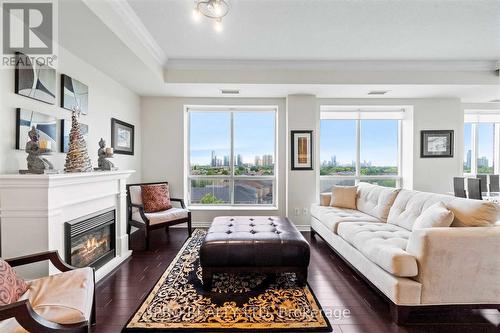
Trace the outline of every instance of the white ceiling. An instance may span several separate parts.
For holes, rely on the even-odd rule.
[[[383,98],[412,98],[459,97],[465,102],[485,102],[500,98],[500,77],[492,72],[500,58],[500,0],[442,1],[420,0],[230,0],[231,12],[224,22],[225,30],[218,35],[207,20],[195,23],[191,17],[194,0],[66,0],[59,3],[59,41],[61,45],[142,96],[221,97],[220,89],[241,89],[240,97],[283,97],[290,94],[307,93],[326,98],[374,98],[366,93],[371,90],[390,90]],[[369,79],[368,70],[375,70],[384,77],[403,78],[397,82]],[[157,68],[151,65],[147,53],[159,59]],[[293,75],[294,80],[276,79],[276,75]],[[434,76],[446,78],[438,85]],[[423,76],[418,82],[408,79]],[[306,73],[310,74],[308,81],[303,78]],[[352,76],[362,78],[353,81]]]
[[[224,20],[224,31],[220,33],[215,32],[210,21],[203,18],[198,24],[191,19],[194,0],[127,0],[169,59],[239,59],[272,60],[500,60],[500,0],[325,0],[227,0],[231,7],[230,13]]]

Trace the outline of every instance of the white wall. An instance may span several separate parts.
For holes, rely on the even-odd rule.
[[[26,169],[26,153],[22,150],[15,150],[16,122],[16,107],[24,108],[59,118],[71,119],[71,111],[60,108],[60,74],[66,74],[88,85],[89,89],[89,110],[88,115],[82,115],[79,121],[89,125],[88,150],[94,167],[97,167],[97,156],[98,142],[102,136],[110,147],[111,143],[111,118],[113,117],[135,125],[135,156],[114,154],[113,163],[121,169],[132,169],[137,171],[129,181],[139,181],[141,177],[141,131],[140,100],[139,96],[121,85],[91,65],[83,61],[63,48],[59,48],[56,88],[56,101],[54,105],[50,105],[21,96],[14,93],[14,69],[0,69],[0,76],[1,105],[0,120],[0,173],[9,173],[16,172],[20,169]],[[56,169],[63,169],[66,154],[56,153],[47,158],[52,161]]]
[[[409,179],[409,174],[406,178],[413,186],[403,185],[416,190],[440,193],[445,193],[453,190],[453,177],[461,175],[462,171],[463,151],[463,130],[464,118],[462,106],[458,98],[437,98],[433,99],[318,99],[318,105],[390,105],[407,106],[413,110],[413,133],[408,133],[412,126],[403,126],[403,155],[405,159],[402,172],[407,173],[410,167],[413,179]],[[420,130],[454,130],[454,158],[420,158]],[[407,164],[412,158],[412,166]],[[409,154],[408,149],[412,149],[412,154]]]
[[[233,210],[229,211],[213,210],[192,210],[193,222],[200,226],[211,221],[215,216],[226,215],[286,215],[285,198],[286,191],[285,180],[286,164],[281,162],[286,161],[285,154],[286,139],[285,130],[286,123],[285,114],[285,99],[245,99],[223,98],[186,98],[164,97],[142,97],[141,102],[143,133],[142,150],[142,166],[143,182],[165,180],[169,182],[173,197],[185,198],[184,187],[184,149],[185,145],[184,134],[184,105],[278,105],[278,148],[278,210],[265,211],[261,210]]]
[[[318,99],[312,95],[291,95],[284,99],[248,99],[202,98],[147,97],[141,99],[143,134],[143,181],[168,180],[171,184],[173,196],[184,197],[184,105],[278,105],[279,109],[279,211],[242,211],[200,210],[192,211],[195,223],[208,223],[217,215],[263,215],[280,214],[289,216],[296,225],[304,227],[309,224],[309,212],[304,212],[304,208],[308,210],[312,202],[318,201],[319,155],[318,135],[319,131],[319,105],[394,105],[405,106],[409,110],[403,126],[403,167],[406,188],[439,193],[445,193],[452,190],[452,177],[461,174],[463,154],[463,112],[461,102],[456,98],[426,99]],[[420,131],[425,129],[451,129],[455,131],[455,153],[453,158],[420,159]],[[315,162],[314,171],[290,171],[290,130],[314,130]],[[299,209],[299,215],[295,214],[295,208]]]
[[[310,221],[310,217],[309,210],[312,203],[318,201],[317,178],[319,171],[318,155],[319,149],[318,141],[319,125],[319,109],[317,103],[317,98],[313,95],[289,95],[287,98],[287,152],[288,152],[286,160],[291,161],[291,140],[290,131],[295,130],[313,130],[313,170],[291,170],[291,163],[288,163],[288,211],[288,216],[293,220],[296,225],[302,226],[309,225]]]

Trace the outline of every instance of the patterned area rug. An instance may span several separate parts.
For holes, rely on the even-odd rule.
[[[205,232],[197,229],[183,247],[123,330],[123,332],[144,332],[155,331],[159,332],[178,331],[194,332],[199,331],[226,331],[295,332],[299,331],[318,332],[331,332],[331,327],[309,286],[297,287],[294,273],[279,274],[268,276],[256,273],[235,275],[226,274],[214,275],[212,291],[204,291],[201,278],[202,272],[199,262],[199,249],[204,238]]]

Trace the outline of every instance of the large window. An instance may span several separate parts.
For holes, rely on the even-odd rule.
[[[494,152],[498,149],[498,139],[500,135],[499,130],[500,123],[494,121],[494,115],[488,115],[486,116],[478,114],[473,115],[466,114],[464,129],[464,155],[463,170],[464,174],[494,174],[498,164],[498,154]]]
[[[353,185],[360,181],[392,187],[400,186],[401,176],[400,159],[401,161],[400,138],[402,111],[389,111],[381,112],[368,110],[360,111],[324,110],[322,107],[320,129],[320,157],[321,161],[320,178],[321,191],[329,191],[332,185]]]
[[[247,206],[251,205],[266,206],[275,206],[276,202],[276,110],[268,108],[245,108],[237,109],[190,107],[187,109],[188,127],[188,138],[189,142],[187,154],[188,166],[187,184],[188,190],[188,201],[191,206]]]

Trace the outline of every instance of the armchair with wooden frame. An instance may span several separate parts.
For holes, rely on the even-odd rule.
[[[168,210],[154,213],[146,213],[144,207],[142,200],[142,194],[141,190],[143,185],[159,185],[163,184],[168,185],[168,182],[154,182],[152,183],[147,183],[129,184],[126,186],[127,190],[128,218],[127,233],[130,235],[132,225],[137,228],[144,229],[145,234],[146,250],[149,250],[150,246],[150,235],[152,230],[164,228],[167,233],[169,232],[169,227],[175,225],[187,223],[188,231],[188,236],[190,237],[192,233],[191,211],[187,210],[183,199],[175,198],[170,198],[170,202],[177,202],[181,207],[174,207]]]
[[[0,307],[0,331],[5,333],[22,331],[21,326],[28,332],[47,333],[63,332],[68,333],[79,333],[90,332],[90,327],[96,323],[95,284],[95,276],[93,268],[77,268],[67,265],[60,257],[57,251],[48,251],[35,254],[4,260],[12,267],[20,266],[48,260],[62,273],[42,278],[28,282],[29,288],[25,295],[15,302]],[[63,297],[57,292],[53,295],[46,295],[51,293],[50,287],[61,281],[66,280]],[[78,300],[84,306],[80,309],[74,308],[74,304],[69,305],[64,303],[64,298],[69,296],[68,301]],[[72,296],[71,287],[74,282],[76,293]],[[77,275],[82,279],[73,282]],[[82,295],[86,295],[86,299],[82,299]],[[70,286],[67,289],[66,284]],[[17,323],[11,320],[15,319]]]

